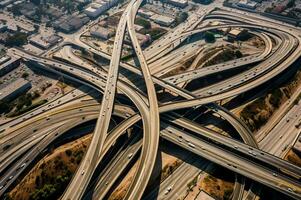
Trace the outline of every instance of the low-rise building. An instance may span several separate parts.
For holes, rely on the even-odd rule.
[[[1,57],[0,60],[0,66],[11,59],[9,56],[5,55]]]
[[[231,39],[234,39],[235,40],[239,39],[244,36],[244,35],[248,33],[249,32],[245,29],[239,28],[235,28],[231,29],[228,33],[228,37]]]
[[[63,16],[57,20],[52,23],[53,27],[60,30],[61,31],[68,33],[72,31],[77,30],[82,27],[82,26],[90,21],[90,18],[85,14],[78,14],[80,15],[75,15]]]
[[[204,191],[203,190],[200,192],[199,193],[195,199],[196,200],[216,200],[214,198]]]
[[[136,36],[137,34],[137,38],[141,47],[143,47],[147,44],[151,42],[151,36],[147,34],[148,35],[145,35],[137,33]]]
[[[0,66],[0,76],[3,76],[14,69],[20,65],[20,62],[21,58],[17,57],[12,57],[12,58],[7,56],[3,56],[5,57],[2,57],[0,63],[1,63]]]
[[[3,0],[1,1],[0,2],[0,7],[2,8],[7,6],[13,3],[15,0]]]
[[[144,29],[144,27],[136,24],[134,24],[135,31],[138,32],[139,32]]]
[[[103,13],[116,4],[117,4],[118,0],[96,0],[87,7],[84,11],[84,13],[88,16],[92,18],[96,18],[97,17]]]
[[[174,18],[173,18],[161,15],[156,14],[154,15],[150,18],[150,19],[154,21],[156,23],[163,26],[169,26],[176,21],[175,20]]]
[[[114,32],[107,28],[105,28],[101,26],[93,26],[90,30],[90,32],[91,36],[92,36],[106,40],[110,38],[114,35]]]
[[[168,0],[167,2],[172,5],[175,6],[182,8],[185,8],[188,4],[188,0]]]
[[[9,101],[13,100],[19,96],[20,95],[26,92],[30,89],[31,89],[31,83],[28,81],[22,78],[20,78],[7,86],[1,89],[0,90],[0,100],[3,101]]]
[[[236,4],[240,7],[250,9],[255,9],[257,5],[257,2],[252,1],[248,0],[241,0]]]
[[[146,10],[141,8],[141,9],[138,10],[138,15],[147,19],[151,18],[154,14],[155,15],[156,14],[151,11]]]
[[[59,42],[61,38],[59,36],[55,35],[43,36],[39,34],[40,35],[36,35],[30,38],[29,41],[32,44],[38,47],[43,49],[47,49],[52,46]]]

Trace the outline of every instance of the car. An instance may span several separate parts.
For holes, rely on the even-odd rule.
[[[21,168],[25,167],[26,163],[24,163],[19,167]]]
[[[195,145],[189,142],[188,141],[188,146],[193,147],[191,148],[195,148]]]
[[[11,176],[7,179],[11,180],[14,176]]]
[[[275,173],[273,173],[273,176],[277,177],[278,175]]]
[[[81,173],[81,175],[84,175],[85,174],[85,170],[84,169]]]
[[[291,192],[292,192],[292,189],[291,188],[287,188],[288,191]]]
[[[172,187],[170,186],[169,186],[164,193],[166,195],[171,191]]]
[[[130,159],[133,155],[133,153],[129,153],[131,154],[128,154],[128,159]]]

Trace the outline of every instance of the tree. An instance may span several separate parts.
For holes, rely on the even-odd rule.
[[[81,49],[81,54],[85,56],[89,55],[89,53],[86,49],[82,48],[84,49]]]
[[[78,11],[82,11],[85,7],[87,4],[87,2],[82,2],[81,4],[80,2],[77,6]]]
[[[37,5],[37,6],[41,4],[41,0],[30,0],[30,2],[31,2],[36,5]]]
[[[9,104],[7,102],[0,100],[0,113],[7,112],[9,109]]]
[[[235,55],[238,59],[239,58],[243,57],[243,53],[242,55],[241,51],[237,50],[236,52],[235,50]]]
[[[20,46],[24,45],[27,41],[27,35],[24,33],[19,32],[11,36],[9,36],[5,42],[5,45],[10,47],[15,46]]]
[[[17,16],[21,15],[21,14],[19,6],[15,5],[17,6],[13,6],[11,11],[13,14],[13,15]]]
[[[180,22],[184,22],[188,17],[188,13],[186,12],[182,12],[179,14],[179,18]]]
[[[150,29],[151,27],[151,23],[149,21],[145,20],[142,18],[136,18],[135,23],[136,24],[142,26],[146,29]]]
[[[214,43],[215,41],[215,37],[213,33],[209,32],[205,32],[204,37],[206,42],[210,43]]]
[[[24,72],[21,77],[24,78],[26,78],[30,75],[26,72]]]
[[[287,5],[288,8],[291,8],[295,6],[295,0],[290,0]]]

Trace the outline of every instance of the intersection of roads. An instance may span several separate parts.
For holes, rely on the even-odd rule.
[[[95,91],[103,97],[100,103],[88,96],[86,92],[77,91],[68,93],[58,99],[24,115],[0,125],[0,154],[1,158],[0,169],[1,176],[0,185],[4,186],[0,191],[1,196],[26,168],[49,144],[72,128],[92,120],[97,120],[92,139],[88,149],[70,183],[61,198],[65,200],[88,199],[104,199],[118,178],[131,164],[134,157],[139,154],[138,166],[124,199],[152,199],[155,193],[144,194],[156,162],[160,138],[167,140],[203,158],[226,168],[236,173],[236,179],[232,199],[255,199],[259,183],[267,186],[295,199],[301,199],[301,168],[282,159],[273,148],[275,141],[265,140],[259,143],[243,121],[226,109],[216,104],[215,102],[240,95],[284,74],[301,55],[301,30],[254,14],[230,11],[232,9],[208,7],[200,9],[201,15],[193,14],[185,21],[145,50],[141,49],[134,28],[134,20],[143,0],[131,0],[124,11],[117,28],[112,56],[98,51],[83,43],[79,38],[62,43],[62,48],[66,48],[65,54],[71,61],[67,63],[50,58],[33,54],[17,48],[11,49],[11,53],[20,56],[26,61],[83,85],[86,91]],[[265,49],[259,53],[223,63],[197,69],[197,61],[193,63],[190,70],[166,77],[164,75],[175,69],[177,62],[201,48],[205,48],[203,43],[187,43],[189,38],[211,30],[234,27],[245,28],[263,41]],[[179,114],[178,110],[185,109],[196,113],[199,107],[203,107],[219,116],[230,123],[239,135],[240,141],[220,134],[191,120],[184,114]],[[131,141],[125,144],[123,150],[113,157],[97,180],[94,180],[95,187],[91,189],[90,184],[98,166],[115,142],[133,126],[137,127],[143,133],[132,136]],[[191,91],[184,88],[187,83],[211,75],[216,75],[236,69],[242,69],[246,66],[253,66],[229,78],[202,88]],[[78,64],[79,58],[71,53],[73,47],[85,50],[110,60],[109,67],[97,68],[87,63]],[[121,61],[122,50],[125,34],[129,34],[136,57],[136,61],[127,63]],[[178,171],[187,170],[187,176],[193,177],[200,169],[184,164]],[[125,119],[112,130],[108,130],[113,115]],[[163,102],[157,98],[157,88],[162,88],[165,92],[173,94],[172,98],[167,95]],[[224,25],[202,27],[198,25],[203,22],[218,21],[223,21]],[[245,177],[256,182],[249,187],[249,191],[245,192]],[[127,105],[119,101],[120,96],[126,96],[133,104]],[[292,136],[286,134],[283,140],[293,141]],[[166,179],[162,187],[168,187],[170,179]],[[280,128],[272,132],[284,131]],[[128,159],[129,154],[134,155]],[[167,198],[173,199],[174,195]]]

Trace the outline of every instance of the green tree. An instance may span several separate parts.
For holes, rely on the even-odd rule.
[[[238,59],[239,58],[243,57],[243,53],[242,55],[241,51],[237,50],[236,52],[235,50],[235,55]]]
[[[37,6],[41,4],[41,0],[30,0],[30,2],[31,2],[36,5],[37,5]]]
[[[24,78],[26,78],[30,75],[26,72],[24,72],[21,77]]]
[[[16,46],[20,46],[24,45],[27,41],[27,35],[24,33],[19,32],[13,35],[8,37],[5,43],[5,45],[10,46],[8,47]]]
[[[206,42],[210,43],[214,43],[215,41],[215,37],[213,33],[207,31],[206,33],[205,31],[204,37]]]
[[[10,107],[8,103],[4,101],[0,100],[0,113],[3,113],[8,111]]]
[[[295,0],[290,0],[287,5],[288,8],[291,8],[295,6]]]
[[[151,27],[151,23],[148,21],[144,19],[139,17],[140,18],[136,18],[135,20],[135,24],[142,26],[146,29],[150,29]]]
[[[188,13],[186,12],[181,12],[176,19],[176,20],[178,24],[184,22],[188,17]]]

